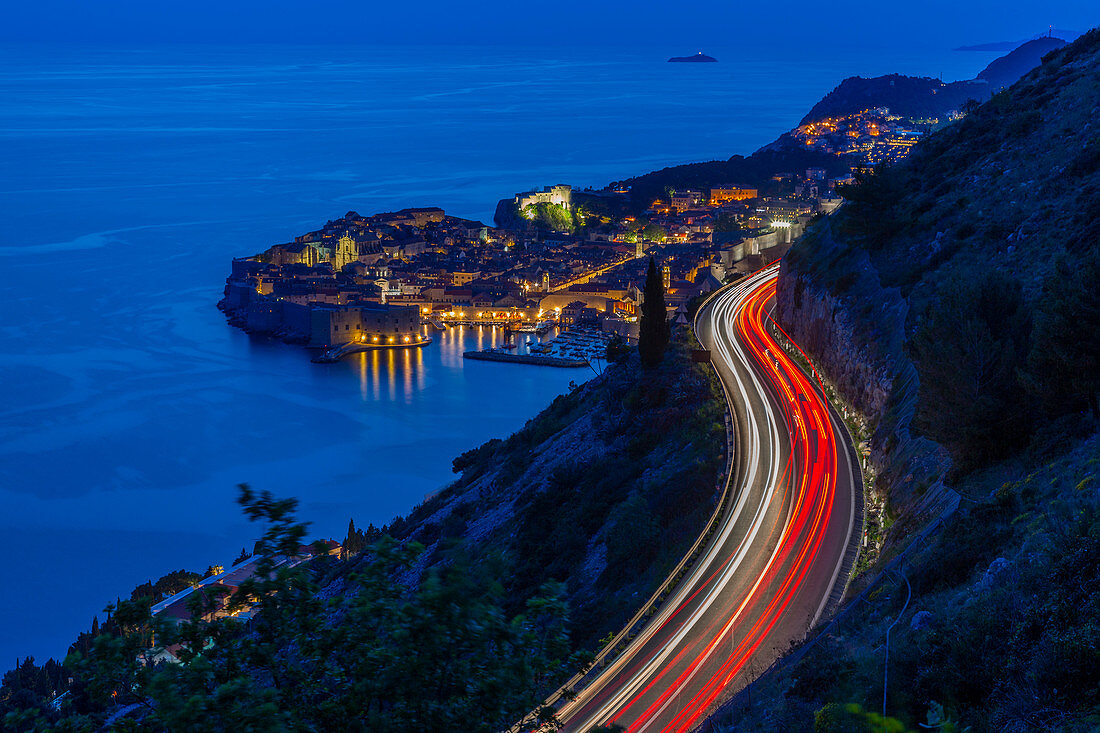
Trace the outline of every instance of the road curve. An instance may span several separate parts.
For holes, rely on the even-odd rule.
[[[722,698],[761,672],[794,641],[801,639],[821,614],[840,575],[848,542],[854,527],[860,474],[850,457],[846,431],[831,412],[819,388],[776,343],[769,328],[778,268],[774,265],[721,292],[702,308],[695,322],[698,339],[708,350],[729,398],[736,427],[729,500],[716,532],[676,589],[624,651],[556,710],[564,730],[585,733],[595,726],[619,725],[631,733],[692,730]]]

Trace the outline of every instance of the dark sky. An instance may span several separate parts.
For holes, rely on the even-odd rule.
[[[1084,31],[1100,22],[1097,0],[1036,1],[938,0],[884,3],[844,3],[802,0],[745,3],[728,0],[693,0],[684,4],[668,0],[593,0],[589,2],[517,2],[513,0],[486,0],[463,3],[439,0],[373,2],[369,0],[317,0],[313,3],[276,0],[9,0],[1,16],[0,41],[129,42],[259,42],[348,43],[372,45],[416,43],[578,45],[634,45],[659,49],[803,44],[872,46],[902,41],[907,45],[944,46],[1031,38],[1048,27]]]

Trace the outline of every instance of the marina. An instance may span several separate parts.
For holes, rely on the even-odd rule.
[[[510,338],[502,345],[475,351],[468,351],[463,354],[464,358],[493,361],[564,367],[582,367],[606,359],[607,347],[613,337],[612,335],[595,329],[579,328],[571,330],[563,331],[548,341],[541,341],[528,337],[522,344],[528,353],[509,353],[518,346]]]

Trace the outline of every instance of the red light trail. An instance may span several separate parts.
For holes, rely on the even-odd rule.
[[[840,574],[843,555],[854,523],[854,488],[860,477],[849,456],[841,424],[834,418],[817,382],[806,375],[775,338],[770,311],[775,296],[777,267],[773,266],[720,293],[702,310],[696,326],[702,341],[711,347],[714,362],[731,401],[738,428],[731,501],[713,541],[673,593],[622,654],[597,673],[557,710],[566,730],[586,731],[596,725],[620,724],[631,733],[650,731],[688,731],[701,722],[732,686],[743,685],[782,652],[790,642],[801,638],[821,613]]]

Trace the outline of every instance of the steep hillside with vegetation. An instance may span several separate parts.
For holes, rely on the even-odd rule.
[[[783,667],[736,700],[716,721],[728,730],[883,730],[882,710],[896,729],[983,730],[1095,730],[1100,723],[1100,489],[1096,477],[1100,459],[1100,290],[1100,31],[1095,30],[1046,58],[1041,66],[955,124],[927,138],[906,163],[862,177],[837,215],[814,226],[784,260],[779,287],[779,319],[816,359],[820,369],[868,425],[870,463],[882,543],[868,542],[869,564],[852,591],[866,590],[852,611]]]
[[[829,177],[838,177],[849,173],[851,161],[831,154],[807,149],[789,140],[787,133],[749,156],[733,155],[727,160],[693,163],[673,166],[614,183],[630,188],[629,204],[631,213],[638,213],[650,207],[657,197],[667,197],[669,189],[693,189],[707,191],[712,187],[733,184],[754,187],[767,196],[775,187],[771,179],[774,175],[816,167],[826,170]]]
[[[78,638],[64,664],[24,662],[4,676],[0,689],[0,728],[16,731],[131,729],[164,730],[231,730],[498,731],[508,728],[586,664],[606,636],[617,632],[661,583],[703,529],[718,499],[718,478],[725,461],[724,399],[709,367],[691,362],[692,334],[680,330],[657,365],[644,369],[629,348],[612,349],[617,361],[600,376],[562,396],[510,438],[489,442],[454,459],[458,479],[435,497],[385,528],[349,529],[344,560],[326,556],[293,567],[281,561],[297,554],[307,531],[296,515],[296,502],[241,487],[241,503],[247,516],[260,524],[257,573],[229,598],[229,611],[254,606],[244,618],[209,617],[220,602],[209,593],[196,593],[192,619],[176,626],[149,613],[152,602],[200,577],[180,572],[136,589],[133,598],[111,607],[106,622]],[[183,663],[164,663],[158,654],[166,647]]]
[[[709,366],[690,363],[691,333],[680,330],[657,368],[640,370],[635,354],[571,393],[558,397],[545,411],[508,439],[491,441],[453,460],[460,478],[439,495],[385,529],[396,538],[425,545],[422,566],[445,565],[460,557],[501,579],[507,608],[516,611],[549,579],[564,583],[572,620],[571,633],[579,647],[595,651],[603,637],[621,627],[675,565],[700,532],[718,500],[719,475],[725,460],[724,398]]]

